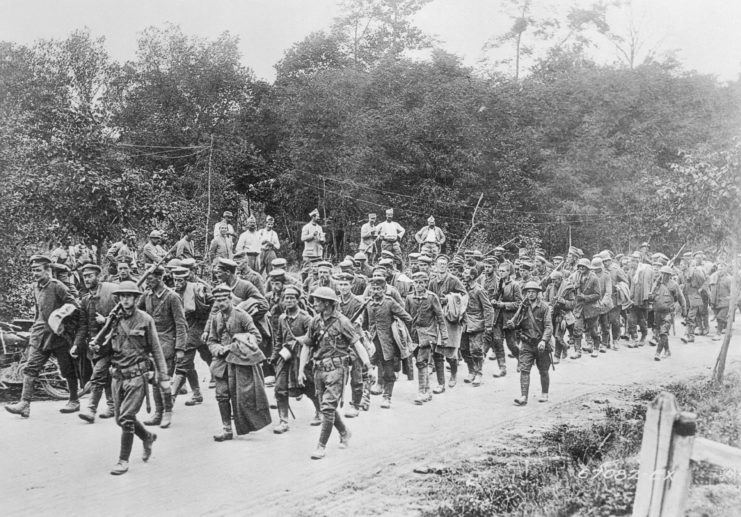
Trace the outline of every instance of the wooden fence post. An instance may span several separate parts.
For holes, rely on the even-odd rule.
[[[673,395],[667,392],[662,392],[650,404],[647,411],[641,448],[638,481],[633,508],[633,517],[639,517],[660,516],[667,480],[667,467],[669,463],[673,429],[675,421],[679,412]]]
[[[684,515],[684,509],[692,475],[690,464],[695,439],[697,416],[690,412],[681,412],[674,424],[670,454],[670,461],[668,467],[666,489],[662,506],[662,515],[669,516],[679,516]]]

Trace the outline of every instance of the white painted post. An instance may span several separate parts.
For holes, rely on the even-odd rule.
[[[684,508],[692,476],[690,462],[695,439],[697,417],[694,413],[686,412],[681,412],[674,424],[673,431],[667,477],[666,487],[661,513],[666,516],[679,516],[684,515]]]

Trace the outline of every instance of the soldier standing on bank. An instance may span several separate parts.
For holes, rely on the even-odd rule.
[[[392,208],[386,211],[386,220],[379,224],[377,227],[378,234],[381,240],[381,249],[393,253],[393,258],[399,265],[403,269],[403,263],[400,242],[403,238],[405,234],[405,229],[398,223],[393,220],[394,212]]]
[[[522,344],[520,352],[520,377],[521,397],[514,399],[515,405],[520,406],[526,405],[528,401],[531,368],[534,361],[539,371],[542,392],[538,402],[547,402],[549,395],[549,376],[552,329],[552,316],[550,306],[540,298],[541,287],[537,281],[529,281],[523,288],[525,298],[514,317],[505,324],[510,329],[520,328],[521,332]]]
[[[312,459],[321,459],[325,457],[325,450],[333,428],[335,426],[340,434],[340,447],[345,448],[349,445],[350,433],[343,421],[337,408],[341,406],[344,387],[347,378],[350,361],[350,351],[352,346],[365,366],[369,368],[369,359],[365,348],[360,341],[360,336],[350,321],[337,310],[338,298],[334,291],[325,287],[319,287],[311,296],[316,314],[312,320],[308,333],[301,339],[302,345],[299,368],[299,384],[304,386],[306,378],[305,368],[313,350],[314,370],[314,378],[317,397],[320,402],[323,420],[317,448],[312,455]]]
[[[153,360],[155,370],[154,379],[162,392],[170,392],[170,379],[154,321],[151,316],[136,308],[137,298],[142,294],[136,284],[127,281],[119,284],[114,292],[122,305],[122,314],[116,323],[110,345],[99,352],[103,355],[110,356],[115,418],[122,430],[118,463],[111,469],[111,474],[120,475],[127,472],[134,436],[139,437],[143,443],[143,461],[148,461],[152,453],[152,446],[158,435],[146,430],[136,417],[146,396],[147,377],[152,375],[150,368],[150,355]]]
[[[369,256],[371,261],[374,262],[375,254],[375,244],[378,233],[376,227],[376,214],[371,212],[368,216],[368,222],[364,223],[361,228],[361,239],[358,248],[358,252],[366,254],[366,261]]]
[[[445,235],[441,228],[436,226],[434,217],[430,216],[427,221],[428,225],[420,229],[415,235],[415,239],[420,246],[420,252],[428,255],[434,260],[441,251],[442,247],[446,240]]]

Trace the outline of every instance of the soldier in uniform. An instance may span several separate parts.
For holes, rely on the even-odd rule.
[[[398,223],[393,220],[394,210],[389,208],[386,212],[386,220],[379,224],[377,227],[378,234],[381,240],[381,249],[393,253],[393,258],[403,269],[403,263],[400,242],[403,238],[405,234],[405,229]]]
[[[276,251],[280,249],[280,242],[277,234],[274,229],[275,219],[271,216],[266,216],[265,227],[258,232],[261,249],[259,263],[260,273],[268,275],[272,269],[272,262],[277,256]]]
[[[609,250],[605,250],[600,253],[606,272],[610,274],[611,288],[611,299],[612,307],[609,311],[607,317],[607,321],[602,330],[602,340],[604,345],[607,346],[611,334],[612,340],[610,348],[614,350],[618,350],[618,343],[621,336],[621,315],[622,307],[620,302],[619,289],[619,284],[623,284],[626,288],[629,283],[628,277],[613,260],[612,254]]]
[[[572,312],[576,304],[574,287],[569,280],[564,280],[561,271],[553,271],[550,275],[550,282],[544,294],[544,300],[550,304],[552,311],[554,338],[555,338],[555,354],[553,360],[553,364],[558,364],[561,360],[567,357],[568,344],[564,338],[567,329],[572,336],[574,333],[574,328],[575,318]]]
[[[400,304],[386,294],[386,283],[385,279],[374,276],[371,282],[370,301],[365,307],[364,315],[368,333],[375,346],[376,351],[371,361],[378,367],[379,381],[383,381],[383,400],[380,407],[387,409],[391,407],[391,400],[396,379],[396,373],[401,370],[401,361],[409,356],[409,351],[400,349],[392,333],[392,325],[397,317],[409,327],[412,322],[410,315],[406,312]]]
[[[453,388],[457,385],[458,353],[462,332],[461,322],[455,322],[445,318],[448,337],[447,346],[437,345],[433,351],[433,358],[438,385],[433,390],[434,395],[445,392],[445,361],[450,367],[450,378],[448,382],[448,387]],[[428,284],[428,289],[437,295],[444,309],[448,300],[447,296],[451,294],[466,295],[466,290],[462,282],[450,272],[449,267],[450,262],[448,257],[440,254],[435,260],[435,275]]]
[[[282,300],[286,310],[280,315],[276,326],[273,350],[270,360],[276,372],[275,395],[280,423],[272,430],[276,434],[282,434],[289,430],[288,419],[290,410],[289,397],[299,397],[304,394],[313,402],[315,410],[315,416],[309,425],[321,425],[320,407],[311,373],[311,365],[307,364],[306,380],[303,387],[298,384],[301,345],[298,340],[307,334],[312,318],[307,312],[299,307],[300,291],[296,286],[287,286],[283,289]]]
[[[599,353],[606,353],[609,342],[610,333],[609,314],[612,308],[612,290],[611,275],[604,270],[604,265],[600,257],[595,257],[591,263],[591,268],[598,280],[600,293],[600,297],[598,305],[598,324],[601,330],[601,339],[592,344],[592,357],[597,357]]]
[[[88,344],[98,333],[116,304],[113,293],[118,288],[117,284],[99,281],[99,276],[102,270],[97,264],[88,263],[81,268],[83,279],[88,292],[82,299],[80,324],[77,330],[73,348],[78,353],[86,353],[93,365],[93,371],[90,378],[91,394],[87,409],[79,413],[80,418],[90,423],[94,423],[99,402],[105,392],[108,409],[100,414],[100,418],[110,418],[114,416],[114,405],[111,391],[110,364],[110,356],[98,354],[88,348]]]
[[[507,374],[504,346],[505,339],[511,355],[516,358],[519,368],[519,351],[515,330],[505,328],[504,325],[515,313],[522,301],[522,296],[520,284],[512,278],[512,265],[509,261],[498,264],[499,284],[495,295],[490,301],[494,310],[493,320],[494,324],[492,332],[494,348],[499,367],[499,372],[494,373],[493,377],[503,377]]]
[[[490,302],[496,299],[499,282],[497,271],[498,262],[496,258],[492,257],[486,257],[483,261],[483,272],[478,281],[479,281]],[[490,360],[496,360],[496,355],[494,350],[493,333],[493,321],[489,332],[486,332],[484,336],[484,358],[490,351],[495,355],[490,356]]]
[[[650,304],[649,296],[652,290],[654,274],[652,268],[641,262],[641,253],[637,251],[630,256],[630,262],[632,271],[631,280],[631,296],[632,304],[629,315],[628,324],[628,331],[631,341],[627,346],[631,348],[639,347],[645,345],[648,329],[648,323],[647,321]],[[640,341],[638,341],[637,330],[640,330]]]
[[[651,294],[653,302],[654,316],[654,335],[659,337],[654,359],[657,361],[671,356],[668,340],[668,335],[672,325],[674,312],[676,303],[681,304],[682,315],[686,317],[687,311],[686,302],[681,290],[678,285],[672,278],[674,271],[671,266],[666,265],[661,267],[659,272],[661,276],[659,280],[656,284]]]
[[[467,366],[469,375],[464,381],[478,387],[481,383],[484,354],[484,337],[486,333],[491,334],[494,317],[493,309],[487,294],[476,281],[477,273],[475,269],[469,267],[464,270],[463,277],[468,296],[468,300],[464,315],[464,330],[461,340],[460,352]]]
[[[420,271],[414,274],[414,291],[405,299],[405,310],[412,316],[411,334],[412,340],[417,346],[414,352],[418,373],[419,391],[414,403],[420,405],[431,400],[432,396],[429,383],[429,367],[432,360],[433,351],[439,346],[446,347],[448,343],[447,329],[440,302],[436,294],[428,290],[429,280],[428,273]],[[440,367],[444,368],[441,363]]]
[[[69,351],[72,344],[63,331],[63,324],[54,331],[50,325],[53,314],[64,307],[79,309],[79,304],[66,285],[51,276],[51,260],[43,255],[33,255],[30,260],[32,274],[35,282],[33,286],[35,303],[35,320],[31,328],[29,341],[30,353],[23,371],[23,387],[20,402],[4,406],[8,412],[28,418],[30,414],[30,408],[35,382],[51,355],[56,356],[61,374],[66,380],[69,393],[69,401],[59,412],[68,413],[79,411],[78,388],[78,381]]]
[[[365,252],[358,252],[353,256],[354,261],[359,272],[369,278],[372,274],[372,268],[368,262],[368,257]]]
[[[372,261],[375,256],[375,244],[378,233],[376,226],[376,214],[371,212],[368,216],[368,222],[364,223],[361,228],[361,239],[358,248],[358,253],[363,253],[366,257],[366,261],[370,256]],[[357,257],[354,259],[358,260]]]
[[[420,247],[420,252],[429,255],[433,260],[441,252],[442,246],[446,242],[446,237],[442,229],[436,226],[434,217],[430,216],[427,221],[428,225],[420,229],[415,235],[415,239]]]
[[[185,259],[192,259],[195,257],[194,242],[193,244],[192,234],[195,230],[195,228],[191,226],[186,228],[181,239],[176,244],[175,258],[182,260]]]
[[[732,280],[732,276],[726,263],[722,261],[718,261],[717,266],[717,271],[711,275],[708,281],[710,294],[709,298],[709,302],[714,312],[716,320],[716,335],[712,336],[712,340],[717,341],[721,339],[726,329],[730,304],[730,300]]]
[[[228,235],[228,228],[226,224],[222,224],[219,228],[219,234],[213,238],[209,246],[209,257],[213,266],[215,266],[219,259],[231,259],[233,255],[233,251],[231,239]]]
[[[310,222],[303,226],[301,234],[301,240],[304,244],[304,249],[302,255],[303,262],[307,263],[323,257],[323,251],[325,240],[325,235],[322,228],[318,223],[319,215],[319,211],[315,209],[309,214],[311,218]]]
[[[362,361],[355,353],[351,351],[351,365],[350,376],[351,400],[345,412],[345,416],[349,418],[358,417],[360,409],[368,411],[370,403],[370,376],[367,368],[365,368]],[[350,320],[363,308],[363,302],[361,298],[353,294],[351,281],[355,278],[351,273],[340,273],[335,279],[338,297],[338,307],[340,312]],[[353,324],[360,333],[362,326],[362,314]]]
[[[117,273],[117,266],[123,258],[127,259],[128,263],[131,267],[135,267],[137,262],[136,247],[136,236],[134,232],[129,230],[123,230],[123,234],[121,240],[113,244],[106,254],[106,258],[109,264],[109,274],[114,275]]]
[[[514,400],[516,406],[525,406],[528,401],[531,368],[534,361],[539,371],[542,392],[538,402],[547,402],[549,395],[549,369],[551,365],[550,350],[550,345],[552,334],[552,315],[550,306],[540,298],[541,287],[538,282],[532,281],[524,285],[523,290],[525,299],[512,319],[507,321],[506,326],[511,329],[517,328],[521,329],[522,345],[520,352],[520,378],[521,396]]]
[[[255,217],[251,215],[247,221],[247,228],[240,236],[234,251],[237,253],[244,252],[246,257],[246,261],[252,270],[259,271],[258,259],[261,252],[261,240]]]
[[[173,270],[174,286],[174,291],[181,299],[187,325],[187,338],[183,347],[176,350],[175,375],[173,379],[173,406],[180,389],[187,379],[193,392],[191,399],[185,402],[185,406],[193,406],[203,402],[198,376],[194,362],[196,353],[202,345],[201,339],[213,305],[213,298],[210,291],[201,283],[189,281],[190,269],[183,267]]]
[[[259,347],[262,337],[249,314],[232,304],[233,291],[228,285],[220,284],[213,291],[215,312],[210,320],[210,329],[208,333],[208,342],[213,358],[211,369],[216,382],[216,396],[222,421],[222,432],[213,437],[215,441],[220,442],[233,439],[232,420],[233,414],[236,432],[239,435],[259,430],[271,423],[270,411],[260,364],[265,358]]]
[[[150,368],[150,356],[153,360],[156,374],[154,378],[163,391],[169,391],[170,380],[154,321],[148,314],[136,308],[137,298],[142,293],[135,283],[126,281],[118,285],[114,293],[118,297],[122,307],[122,313],[115,325],[110,345],[96,352],[110,357],[115,419],[122,430],[118,463],[111,469],[111,474],[120,475],[127,472],[130,455],[135,435],[142,440],[144,452],[142,458],[146,462],[150,458],[156,434],[148,432],[136,417],[146,396],[147,377],[151,375]]]
[[[702,327],[700,312],[702,308],[703,302],[701,291],[703,286],[706,282],[705,272],[701,267],[697,267],[691,255],[682,261],[682,270],[680,276],[684,291],[684,295],[689,307],[687,317],[685,318],[686,326],[686,335],[681,338],[684,343],[694,342],[695,328],[698,326]]]
[[[165,269],[158,265],[147,278],[147,291],[139,298],[137,307],[153,317],[166,363],[166,372],[169,378],[174,374],[175,366],[176,350],[186,351],[188,331],[183,304],[178,295],[164,285],[163,278]],[[171,425],[172,411],[172,398],[171,393],[161,391],[159,385],[153,385],[153,397],[155,404],[155,412],[151,418],[143,423],[147,425],[158,425],[162,428],[167,428]]]
[[[246,252],[243,250],[238,252],[233,256],[233,260],[237,263],[237,275],[241,278],[250,282],[264,295],[266,291],[265,281],[264,281],[262,276],[250,267],[250,261],[246,259]],[[272,270],[273,266],[271,265],[270,269]]]
[[[587,258],[578,259],[576,273],[573,277],[573,283],[575,287],[576,303],[573,313],[576,319],[574,330],[574,352],[570,358],[577,359],[581,357],[582,345],[582,337],[585,332],[590,336],[593,345],[599,343],[599,336],[597,328],[599,317],[599,302],[601,295],[599,280],[591,269],[591,262]],[[584,348],[584,352],[597,352],[593,349]]]
[[[338,297],[332,289],[320,286],[311,296],[316,314],[312,320],[306,335],[300,339],[302,343],[299,368],[299,384],[304,386],[306,379],[305,368],[313,351],[315,388],[322,412],[322,424],[317,448],[312,455],[312,459],[321,459],[325,457],[325,450],[333,428],[335,426],[340,434],[340,447],[345,448],[349,445],[350,432],[345,425],[337,408],[341,405],[344,386],[347,378],[350,361],[350,351],[353,347],[366,367],[370,365],[367,352],[361,342],[359,335],[350,320],[337,311]]]
[[[159,230],[152,230],[149,235],[149,239],[142,249],[142,264],[146,267],[159,262],[168,252],[161,246],[162,234]]]
[[[129,281],[134,283],[138,283],[138,278],[132,274],[131,258],[123,256],[118,259],[116,266],[116,274],[109,278],[109,282],[114,283],[120,283],[125,281]]]

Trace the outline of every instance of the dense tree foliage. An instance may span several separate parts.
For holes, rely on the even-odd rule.
[[[597,65],[583,53],[590,27],[601,34],[608,31],[598,9],[575,11],[559,26],[528,18],[528,31],[539,23],[552,49],[523,74],[478,73],[437,47],[426,59],[412,59],[407,52],[434,44],[411,23],[411,16],[428,2],[420,0],[359,0],[351,2],[329,32],[318,32],[293,45],[276,65],[277,79],[271,84],[256,80],[240,60],[236,38],[226,33],[213,40],[190,37],[174,26],[144,30],[134,61],[116,64],[107,54],[104,42],[81,30],[60,41],[43,41],[31,47],[0,42],[0,239],[1,285],[10,287],[25,279],[18,261],[54,237],[69,235],[104,247],[126,226],[144,233],[157,226],[175,240],[185,226],[196,225],[198,249],[204,245],[207,220],[212,225],[223,209],[274,215],[289,258],[298,250],[297,231],[311,209],[318,206],[330,231],[333,254],[349,253],[367,213],[394,206],[397,219],[413,233],[433,214],[450,235],[450,252],[470,227],[475,205],[483,193],[470,243],[487,248],[514,238],[514,245],[540,244],[552,253],[563,252],[570,241],[592,252],[608,247],[625,253],[647,238],[670,252],[685,244],[719,250],[734,227],[726,216],[738,194],[728,187],[738,181],[739,83],[721,84],[712,78],[684,70],[675,63],[653,61],[630,67]],[[209,213],[208,178],[212,193]]]

